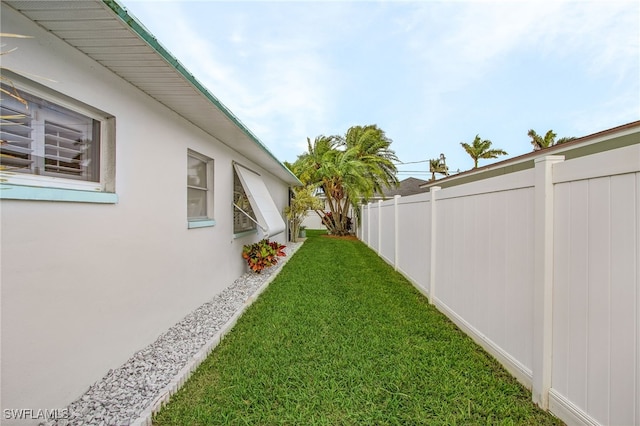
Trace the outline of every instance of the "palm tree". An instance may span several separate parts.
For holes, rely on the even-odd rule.
[[[375,192],[383,192],[383,186],[389,188],[393,186],[397,187],[398,181],[396,174],[397,170],[394,163],[399,161],[394,151],[389,148],[392,142],[385,134],[385,132],[376,125],[368,125],[366,126],[354,126],[349,128],[343,140],[348,156],[352,156],[356,159],[364,164],[366,168],[365,175],[371,182],[373,192],[370,194],[359,194],[364,196],[368,199]]]
[[[303,187],[293,188],[294,197],[290,201],[290,205],[285,208],[285,214],[291,225],[291,233],[292,241],[297,242],[301,225],[308,211],[322,209],[324,206],[321,199],[315,196],[315,188],[312,186],[301,186]],[[284,163],[289,167],[291,163]]]
[[[557,135],[551,129],[542,137],[536,133],[532,128],[528,132],[528,136],[532,138],[531,143],[533,146],[533,150],[535,151],[559,144],[565,143],[575,139],[575,137],[563,137],[556,141],[555,139]]]
[[[299,178],[302,183],[306,185],[311,184],[317,184],[320,179],[318,175],[318,171],[322,165],[336,148],[339,143],[339,139],[334,136],[328,136],[320,135],[315,138],[313,142],[307,137],[308,151],[300,155],[297,159],[291,166],[287,165],[292,172]]]
[[[483,140],[477,134],[471,146],[467,143],[461,142],[461,145],[474,161],[474,168],[478,168],[478,159],[489,159],[496,158],[500,155],[507,155],[507,152],[501,149],[491,149],[492,142],[489,139]]]
[[[350,206],[354,213],[358,214],[357,204],[370,199],[375,192],[381,192],[382,187],[398,186],[395,163],[399,160],[390,148],[391,140],[375,125],[350,127],[344,137],[332,136],[317,136],[313,143],[308,139],[308,152],[301,154],[291,168],[292,172],[305,184],[322,188],[330,214],[325,214],[324,211],[315,210],[331,233],[339,235],[349,234],[348,215]]]
[[[435,180],[436,178],[436,173],[447,175],[448,175],[448,168],[443,162],[441,158],[436,158],[438,159],[430,159],[429,162],[429,170],[432,174],[431,180]]]

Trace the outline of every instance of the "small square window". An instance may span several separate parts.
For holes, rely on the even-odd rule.
[[[189,222],[198,221],[209,221],[213,220],[213,160],[190,150],[188,152],[187,177],[187,216]]]

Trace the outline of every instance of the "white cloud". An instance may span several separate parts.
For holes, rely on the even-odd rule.
[[[638,7],[635,2],[627,1],[598,2],[592,1],[552,1],[540,2],[521,1],[517,2],[458,2],[442,6],[429,3],[419,5],[416,12],[402,22],[414,53],[422,58],[424,69],[436,79],[435,83],[444,89],[459,88],[478,80],[486,73],[508,58],[509,54],[520,51],[549,55],[550,60],[557,60],[563,57],[578,54],[583,56],[582,61],[590,66],[594,73],[614,70],[621,75],[637,66],[638,50]]]
[[[159,30],[152,30],[176,57],[257,136],[282,158],[292,160],[306,148],[306,137],[314,137],[314,129],[325,125],[337,85],[332,83],[339,79],[328,60],[322,56],[326,35],[316,29],[310,32],[304,21],[313,16],[299,17],[293,16],[281,17],[278,22],[270,22],[269,27],[260,24],[270,17],[243,14],[243,8],[235,8],[234,12],[224,16],[233,23],[220,30],[226,34],[217,40],[192,16],[188,15],[189,4],[172,3],[159,5],[138,5],[147,7],[145,22]],[[164,27],[167,15],[171,16],[171,29],[169,34]],[[281,26],[287,21],[297,22],[296,26]]]
[[[521,133],[504,134],[507,122],[520,121],[542,122],[559,130],[562,126],[570,136],[581,136],[640,118],[639,90],[639,7],[637,2],[619,1],[472,2],[411,4],[415,11],[397,20],[398,31],[403,31],[408,41],[407,45],[424,77],[419,81],[424,99],[420,113],[424,121],[412,129],[439,141],[433,149],[458,151],[456,134],[462,129],[471,136],[479,131],[493,140],[509,141],[502,147],[511,153],[521,151]],[[512,102],[516,107],[520,102],[514,102],[513,95],[527,99],[527,110],[501,110],[499,117],[494,110],[487,113],[478,110],[500,101]],[[515,94],[504,91],[510,87],[498,78],[506,76],[520,83]],[[554,104],[544,104],[543,92],[553,94]],[[540,103],[531,104],[528,94]],[[534,68],[526,69],[529,62]],[[538,75],[545,75],[545,82]]]
[[[135,4],[136,8],[145,9],[143,21],[170,51],[281,159],[292,160],[306,149],[306,137],[345,132],[341,126],[378,121],[393,139],[396,151],[405,159],[420,159],[446,151],[448,158],[456,159],[459,140],[479,133],[493,140],[525,140],[526,128],[516,134],[501,134],[500,121],[515,120],[517,114],[531,114],[526,121],[548,123],[548,116],[561,117],[569,135],[578,136],[640,117],[638,91],[639,34],[638,5],[630,1],[512,1],[384,2],[207,2],[207,14],[193,14],[194,3]],[[479,96],[495,96],[491,103],[519,106],[529,90],[545,94],[551,87],[523,87],[530,83],[545,84],[540,78],[533,79],[526,73],[546,72],[545,77],[554,78],[559,70],[554,86],[563,92],[555,98],[566,104],[549,106],[546,116],[534,116],[544,106],[531,104],[526,112],[501,108],[502,117],[491,117],[491,111],[472,117],[477,107],[487,106]],[[591,85],[599,89],[601,100],[582,95],[585,104],[577,104],[573,90],[590,91]],[[509,81],[494,81],[496,75],[507,76]],[[504,92],[515,85],[518,94]],[[526,69],[529,59],[532,66],[546,69]],[[509,152],[520,150],[500,145]],[[513,69],[522,75],[509,74]]]

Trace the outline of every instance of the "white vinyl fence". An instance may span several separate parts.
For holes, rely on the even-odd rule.
[[[560,155],[535,159],[535,168],[441,189],[436,186],[426,193],[363,205],[358,237],[404,275],[442,311],[500,361],[515,377],[532,390],[532,400],[570,424],[640,425],[640,144],[567,160]]]

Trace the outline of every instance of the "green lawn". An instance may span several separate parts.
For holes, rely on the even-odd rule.
[[[426,298],[361,242],[329,238],[308,230],[308,239],[261,296],[245,313],[234,328],[181,389],[153,420],[156,425],[278,424],[327,425],[391,424],[395,425],[432,424],[455,425],[518,424],[537,425],[562,423],[531,403],[530,394],[495,361],[445,317],[429,304]]]

